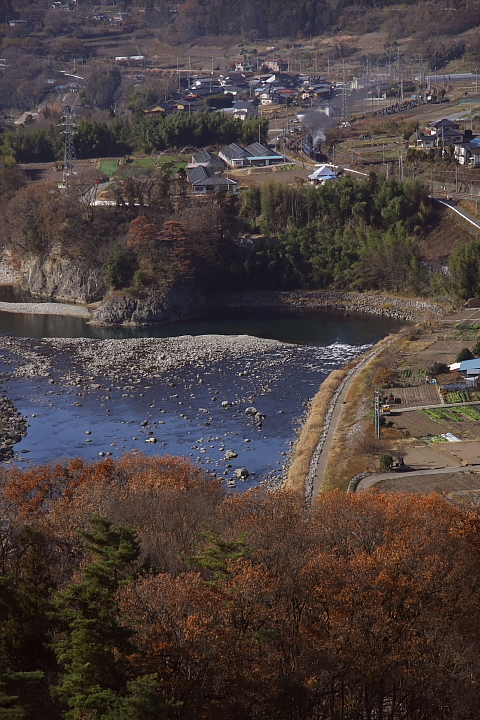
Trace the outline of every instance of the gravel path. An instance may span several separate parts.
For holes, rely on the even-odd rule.
[[[305,485],[307,498],[315,497],[320,493],[324,475],[328,462],[330,452],[338,429],[338,425],[342,412],[344,402],[352,381],[378,353],[384,350],[393,340],[389,340],[374,349],[362,358],[359,364],[352,368],[335,393],[332,400],[326,416],[324,430],[312,458]]]

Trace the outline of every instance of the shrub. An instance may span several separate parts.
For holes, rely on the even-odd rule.
[[[393,463],[393,459],[392,455],[388,454],[382,454],[380,457],[380,468],[384,471],[389,471],[391,468]]]
[[[121,245],[117,244],[114,249],[112,257],[105,263],[104,270],[105,281],[109,287],[116,289],[120,289],[128,286],[131,282],[133,274],[135,260],[132,251]]]
[[[384,368],[379,369],[376,373],[373,380],[373,384],[382,388],[393,387],[397,386],[399,384],[399,380],[397,372],[392,368]]]
[[[449,373],[449,366],[444,363],[438,362],[434,362],[428,369],[428,375],[435,377],[441,374]]]
[[[463,348],[458,354],[456,358],[456,362],[461,362],[475,358],[474,357],[474,355],[472,351],[468,348]]]

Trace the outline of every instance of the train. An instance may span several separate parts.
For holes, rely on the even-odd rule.
[[[316,162],[328,162],[328,158],[326,154],[321,152],[321,142],[317,137],[315,140],[310,132],[309,134],[305,136],[303,143],[303,151],[308,157]]]

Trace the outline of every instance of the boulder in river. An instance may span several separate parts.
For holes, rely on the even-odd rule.
[[[244,480],[248,478],[250,473],[249,472],[246,468],[237,468],[235,471],[235,476],[240,479]]]

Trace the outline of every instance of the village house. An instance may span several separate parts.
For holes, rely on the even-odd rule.
[[[219,81],[221,86],[237,86],[247,90],[248,85],[247,81],[242,73],[232,72],[224,76],[221,76]]]
[[[227,177],[216,175],[207,167],[199,164],[198,166],[187,170],[188,180],[191,187],[191,191],[196,195],[204,195],[221,192],[229,194],[236,193],[238,186],[238,182]]]
[[[230,168],[244,167],[247,163],[248,154],[245,149],[239,146],[235,143],[231,143],[230,145],[222,148],[219,152],[219,156]]]
[[[175,110],[189,113],[196,112],[201,112],[206,111],[207,107],[203,99],[196,95],[188,95],[181,99],[177,100],[173,100],[169,101],[170,104]]]
[[[427,134],[418,136],[417,146],[426,149],[443,148],[443,147],[467,144],[472,140],[473,136],[470,130],[462,131],[458,122],[447,119],[441,119],[430,123],[427,130]],[[464,153],[458,152],[459,156]]]
[[[214,172],[220,172],[224,170],[225,165],[223,161],[219,157],[219,156],[205,149],[203,149],[192,156],[192,160],[189,166],[191,168],[199,166],[203,166]]]
[[[275,72],[284,72],[288,70],[288,63],[284,61],[279,58],[266,58],[262,61],[263,66]]]
[[[166,103],[155,103],[144,110],[144,114],[149,114],[157,116],[164,116],[169,115],[173,112],[173,108],[170,104],[165,102]]]
[[[248,154],[247,161],[250,166],[269,166],[285,162],[285,158],[259,143],[257,142],[247,145],[245,149]]]
[[[238,101],[230,108],[224,108],[220,111],[230,115],[236,118],[241,120],[250,119],[254,119],[258,117],[258,108],[256,103],[247,101]]]
[[[252,61],[244,60],[235,63],[235,71],[242,73],[245,72],[255,72],[258,63]]]
[[[474,142],[466,142],[462,143],[456,143],[454,146],[454,157],[460,165],[480,167],[480,145]]]
[[[334,169],[326,165],[322,165],[310,175],[308,177],[311,183],[316,186],[323,185],[327,182],[332,182],[337,181],[338,177]]]
[[[439,120],[431,122],[428,126],[430,135],[440,136],[444,130],[454,130],[459,131],[460,127],[459,123],[453,120],[446,118],[444,118]]]
[[[255,142],[243,148],[233,143],[219,151],[219,156],[229,167],[234,168],[249,166],[268,166],[285,162],[285,158],[259,143]]]

